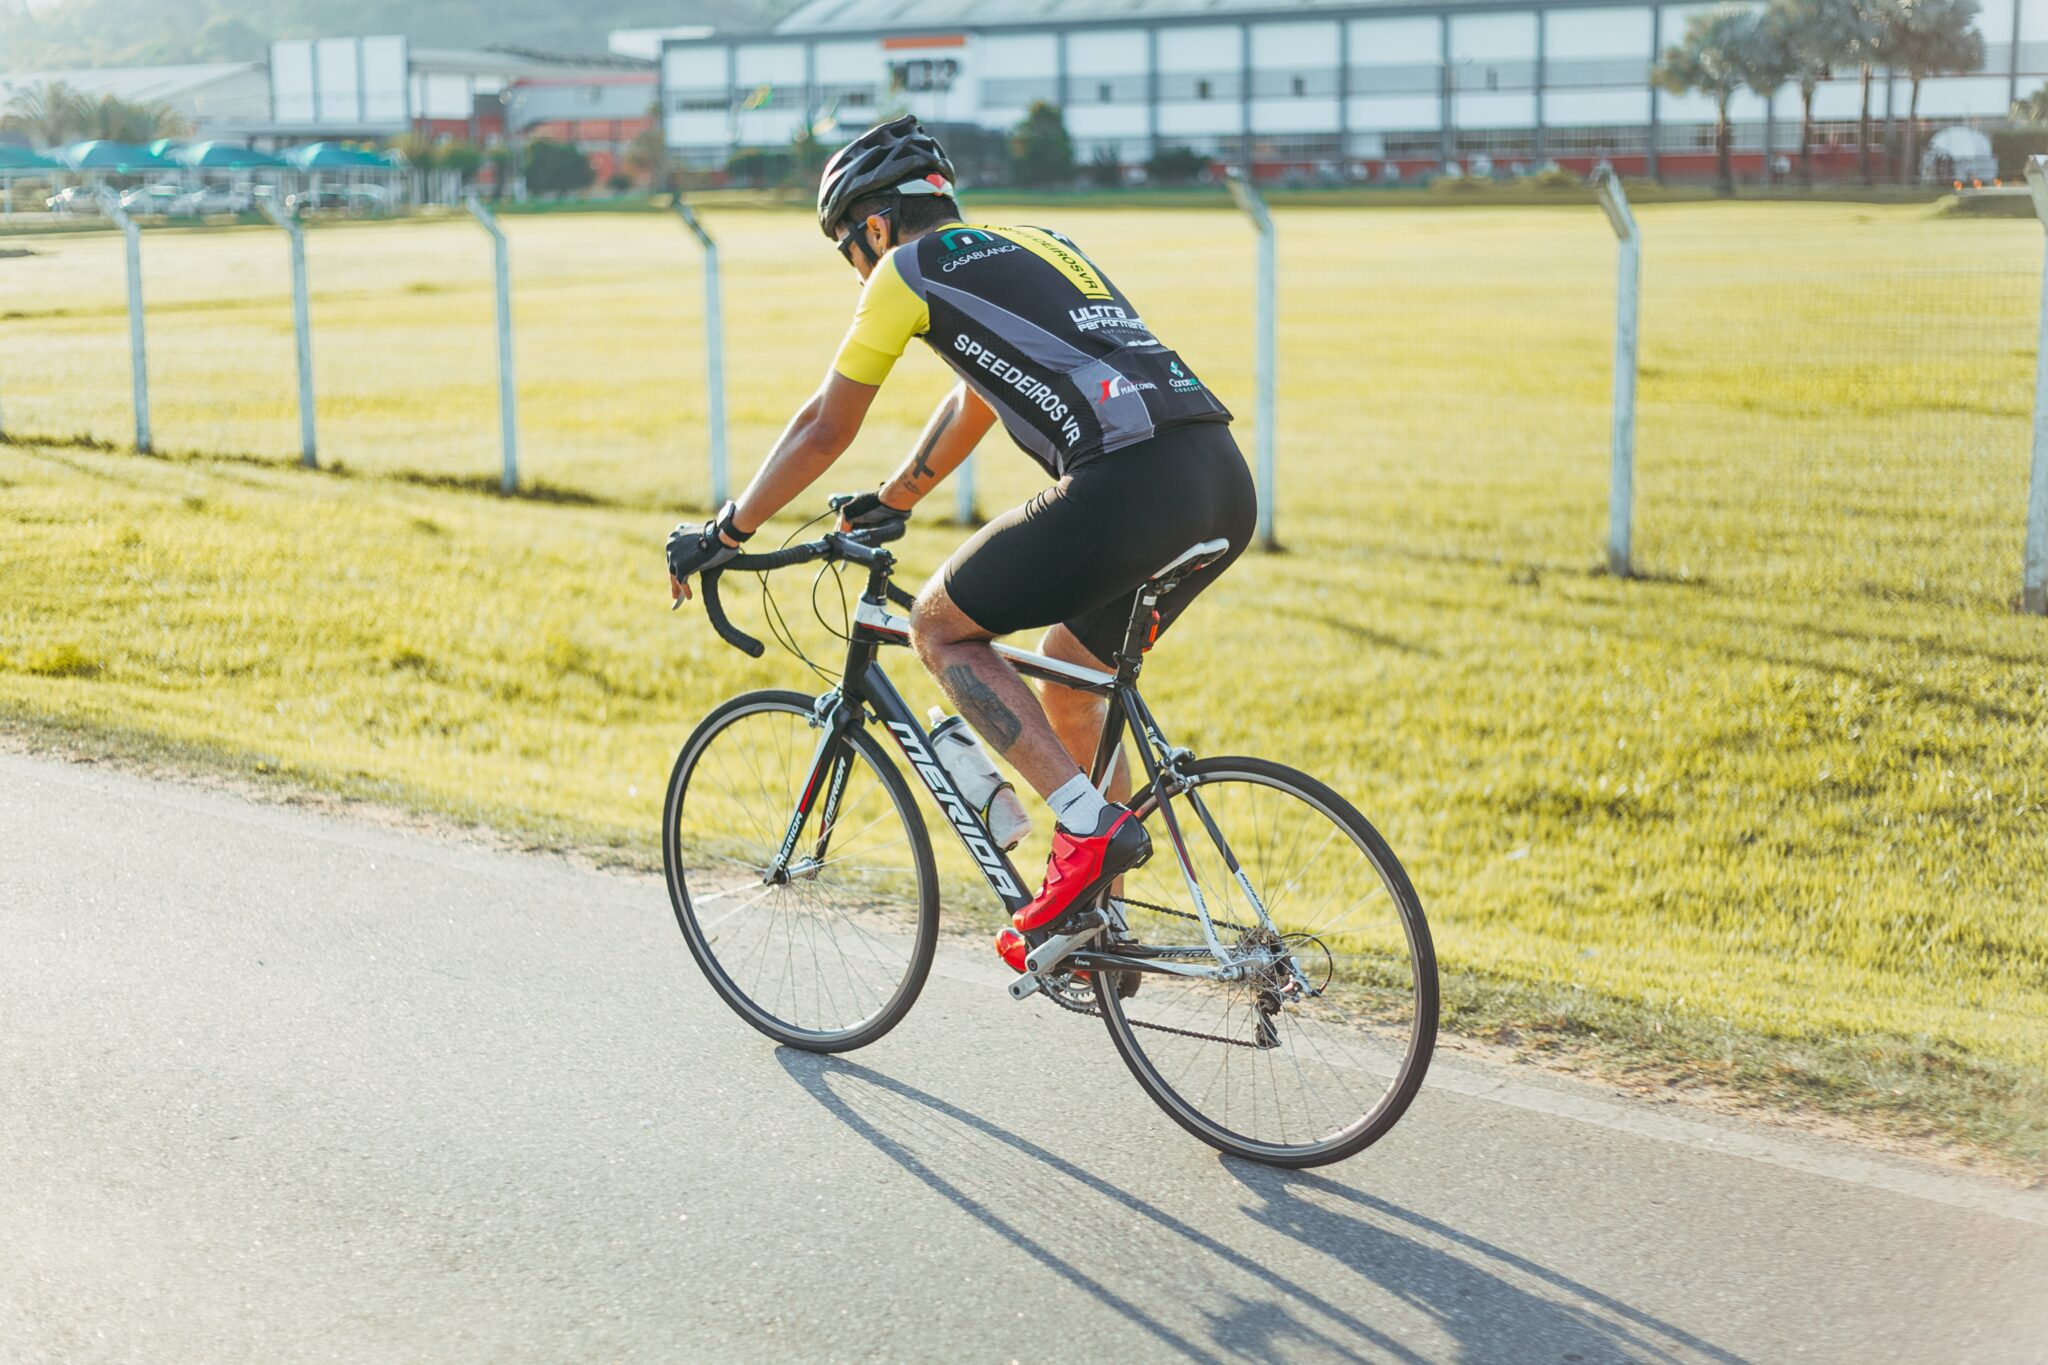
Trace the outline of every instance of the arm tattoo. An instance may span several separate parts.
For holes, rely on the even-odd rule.
[[[953,664],[946,667],[942,681],[946,690],[975,730],[993,743],[998,752],[1007,753],[1021,735],[1022,723],[991,686],[967,665]]]
[[[938,442],[952,421],[954,413],[952,408],[948,407],[941,412],[929,436],[918,451],[908,481],[911,487],[915,490],[917,478],[934,476],[934,471],[929,463],[929,458]]]

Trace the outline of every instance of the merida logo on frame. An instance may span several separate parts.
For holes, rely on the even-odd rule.
[[[984,835],[969,808],[952,786],[948,777],[926,748],[921,733],[913,726],[891,720],[885,723],[898,739],[906,754],[995,889],[1003,896],[1019,896],[1019,889],[1009,874],[1000,855]]]

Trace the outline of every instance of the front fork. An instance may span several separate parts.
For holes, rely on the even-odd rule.
[[[826,861],[854,756],[846,735],[855,718],[835,690],[820,697],[811,722],[822,731],[814,753],[805,789],[790,820],[776,858],[764,875],[764,882],[780,885],[796,878],[814,877]],[[812,811],[818,811],[817,834],[808,852],[799,858],[795,855]]]

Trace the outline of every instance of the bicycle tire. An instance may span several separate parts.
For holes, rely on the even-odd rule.
[[[879,1009],[848,1029],[808,1029],[789,1022],[744,990],[721,960],[692,899],[681,836],[691,778],[717,738],[751,715],[788,714],[810,721],[816,698],[792,691],[771,689],[739,694],[707,714],[680,751],[670,778],[664,805],[663,847],[665,876],[678,925],[701,972],[724,1002],[756,1029],[780,1043],[809,1051],[827,1053],[851,1050],[874,1042],[899,1023],[917,999],[933,961],[938,931],[938,882],[929,838],[912,791],[886,750],[864,729],[856,725],[845,732],[845,740],[873,774],[902,821],[916,883],[913,940],[901,979]],[[799,794],[788,793],[788,810],[793,814]]]
[[[1438,1025],[1440,995],[1434,949],[1419,897],[1388,843],[1349,802],[1316,779],[1279,763],[1247,757],[1217,757],[1188,763],[1182,771],[1200,787],[1232,779],[1264,785],[1305,802],[1341,828],[1375,868],[1397,911],[1408,951],[1415,1012],[1396,1076],[1374,1105],[1334,1135],[1317,1142],[1294,1145],[1253,1140],[1209,1116],[1161,1073],[1160,1064],[1140,1039],[1131,1010],[1145,1011],[1146,989],[1158,990],[1154,974],[1138,973],[1140,991],[1129,1000],[1118,988],[1122,974],[1106,973],[1094,996],[1115,1048],[1140,1085],[1183,1129],[1220,1151],[1271,1166],[1303,1168],[1336,1162],[1357,1154],[1389,1132],[1411,1104],[1426,1076]],[[1152,866],[1176,868],[1171,842],[1154,819],[1157,807],[1149,788],[1131,801],[1159,847]],[[1182,801],[1175,812],[1189,841],[1208,837]]]

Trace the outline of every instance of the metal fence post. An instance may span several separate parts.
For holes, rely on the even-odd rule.
[[[2037,339],[2037,361],[2033,421],[2030,482],[2024,562],[2022,603],[2025,612],[2048,616],[2048,252],[2044,252],[2044,265]],[[2048,228],[2048,156],[2030,156],[2025,172],[2038,219]]]
[[[315,397],[311,351],[309,307],[303,226],[295,213],[288,212],[270,196],[255,199],[261,210],[274,224],[287,233],[290,245],[301,443],[302,447],[301,464],[307,468],[317,468]]]
[[[1632,531],[1641,236],[1620,180],[1611,168],[1603,168],[1595,184],[1599,201],[1618,240],[1618,255],[1613,363],[1613,406],[1611,432],[1610,517],[1607,551],[1608,572],[1617,577],[1632,576]]]
[[[727,428],[723,355],[722,295],[717,245],[680,193],[673,198],[673,206],[704,252],[704,320],[707,367],[710,506],[720,509],[728,499]]]
[[[1275,532],[1275,417],[1277,330],[1277,269],[1274,225],[1267,206],[1242,172],[1233,172],[1227,182],[1238,207],[1250,218],[1258,235],[1256,290],[1256,471],[1258,498],[1257,532],[1260,545],[1269,552],[1280,549]]]
[[[143,303],[139,227],[121,206],[118,196],[102,185],[97,196],[105,213],[123,232],[125,237],[136,450],[144,454],[153,453],[147,371],[147,359]]]
[[[518,488],[516,401],[516,389],[513,360],[508,243],[494,216],[473,192],[467,199],[468,210],[491,235],[494,245],[494,258],[503,469],[501,491],[509,496]]]

